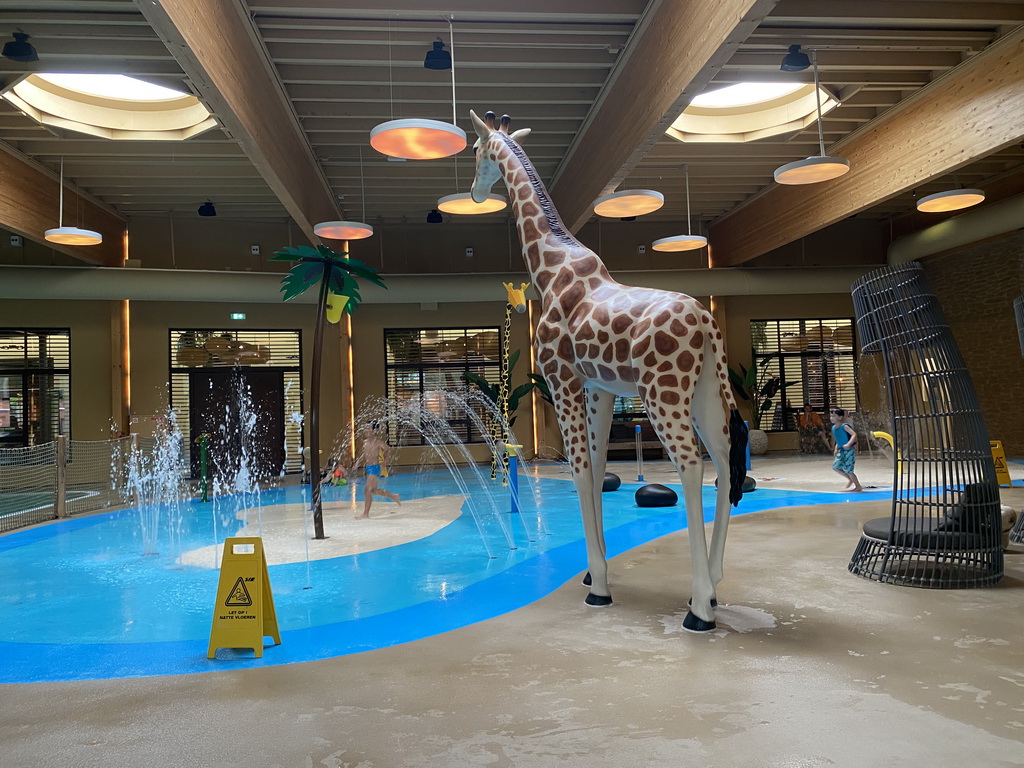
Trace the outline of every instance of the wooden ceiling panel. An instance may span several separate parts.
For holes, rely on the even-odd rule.
[[[108,72],[129,74],[194,92],[213,108],[226,130],[214,130],[183,143],[116,143],[41,127],[5,103],[0,104],[0,138],[9,152],[55,171],[63,157],[69,189],[85,191],[125,216],[163,211],[192,212],[201,201],[214,199],[221,217],[293,217],[310,223],[341,202],[344,214],[366,215],[372,222],[420,221],[433,200],[455,191],[454,161],[391,163],[368,147],[369,130],[392,117],[452,118],[451,73],[423,69],[423,56],[437,36],[450,43],[446,14],[453,14],[456,70],[456,121],[469,132],[468,110],[509,112],[516,126],[534,129],[527,150],[567,219],[587,221],[590,201],[606,188],[642,186],[663,190],[667,205],[650,218],[683,221],[686,213],[681,166],[689,164],[692,216],[704,223],[772,195],[774,167],[818,152],[816,127],[748,144],[683,144],[660,133],[697,92],[738,82],[811,82],[812,72],[782,73],[777,66],[790,44],[818,51],[821,82],[843,102],[822,121],[826,149],[860,135],[936,83],[955,74],[1024,20],[1024,3],[929,0],[784,0],[675,3],[667,0],[524,0],[513,5],[457,0],[442,7],[417,0],[216,0],[238,20],[197,40],[191,21],[160,22],[139,10],[155,6],[159,13],[190,5],[199,16],[213,12],[209,0],[15,0],[0,7],[0,22],[30,34],[41,61],[31,65],[0,59],[0,85],[30,71]],[[959,182],[982,185],[1023,169],[1024,151],[1013,145],[970,160],[957,171]],[[891,218],[913,207],[913,192],[926,195],[952,180],[944,176],[866,202],[858,217]],[[459,160],[459,186],[468,187],[472,161],[468,149]],[[230,73],[230,59],[244,63],[241,73]]]

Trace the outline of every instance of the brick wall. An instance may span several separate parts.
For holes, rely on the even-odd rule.
[[[1021,356],[1013,310],[1013,299],[1024,292],[1024,232],[1017,232],[1000,240],[981,244],[952,253],[926,258],[922,263],[973,379],[991,439],[1001,441],[1008,456],[1024,457],[1024,360]]]

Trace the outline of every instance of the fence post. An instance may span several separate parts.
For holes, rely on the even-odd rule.
[[[67,450],[68,442],[66,434],[56,436],[55,451],[55,500],[54,505],[56,518],[61,519],[67,517],[66,506],[67,462]]]

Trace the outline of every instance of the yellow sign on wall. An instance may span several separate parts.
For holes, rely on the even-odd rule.
[[[1012,480],[1009,474],[1005,454],[1002,446],[1001,441],[990,441],[990,445],[994,463],[998,484],[1003,485],[1012,486]]]
[[[281,642],[269,579],[262,539],[258,537],[233,537],[225,540],[207,658],[214,658],[218,648],[252,648],[256,658],[262,658],[264,637],[271,637],[276,645]]]

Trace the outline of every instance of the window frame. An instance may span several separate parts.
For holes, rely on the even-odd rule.
[[[833,408],[843,408],[849,411],[859,411],[858,353],[855,337],[856,320],[850,316],[824,318],[755,318],[750,320],[751,342],[751,360],[757,370],[762,372],[764,363],[778,359],[776,369],[783,385],[780,397],[782,405],[780,411],[778,403],[762,418],[760,428],[766,432],[797,432],[797,415],[802,411],[803,402],[809,402],[817,413],[827,413]],[[783,339],[790,337],[785,332],[794,331],[810,341],[804,349],[789,350],[783,349]],[[849,328],[850,345],[834,341],[835,329]],[[755,325],[760,323],[766,325],[763,333],[764,343],[759,352]],[[821,389],[809,390],[808,380],[812,376],[818,377]],[[815,329],[832,328],[827,336],[820,331],[814,335]],[[775,324],[774,345],[770,330],[771,324]],[[816,364],[819,371],[812,370]]]
[[[471,386],[462,374],[469,372],[480,374],[490,383],[496,386],[500,383],[501,359],[490,361],[482,356],[477,360],[468,352],[468,341],[482,333],[496,333],[498,353],[504,348],[505,335],[502,327],[495,325],[460,325],[426,328],[404,327],[382,329],[384,359],[385,397],[392,412],[401,398],[392,374],[415,374],[415,380],[405,385],[418,391],[420,399],[427,392],[440,388],[426,386],[430,372],[445,379],[455,371],[466,387]],[[448,362],[425,362],[422,353],[417,361],[393,362],[394,356],[389,340],[402,334],[418,334],[418,338],[423,339],[425,334],[435,334],[450,342],[459,338],[466,339],[467,353]],[[486,440],[468,415],[453,418],[444,416],[464,444],[484,444]],[[388,444],[394,446],[424,446],[429,445],[421,432],[415,441],[412,434],[399,434],[394,419],[389,419],[387,438]],[[452,332],[460,332],[462,336],[454,336]],[[494,375],[484,375],[489,372]]]
[[[7,377],[20,377],[22,398],[21,413],[16,415],[21,425],[21,440],[6,440],[0,446],[9,448],[30,447],[47,443],[62,435],[71,438],[72,391],[72,329],[68,327],[34,327],[0,327],[0,334],[21,334],[23,338],[24,360],[28,360],[28,340],[30,334],[52,336],[61,335],[66,339],[67,359],[67,367],[31,367],[27,366],[6,368],[0,363],[0,375]],[[65,414],[62,420],[59,404],[52,439],[37,441],[31,439],[33,435],[29,427],[31,420],[27,418],[31,400],[25,394],[31,390],[30,383],[32,376],[66,376],[67,385],[64,392]],[[9,406],[10,414],[14,416],[13,408]]]

